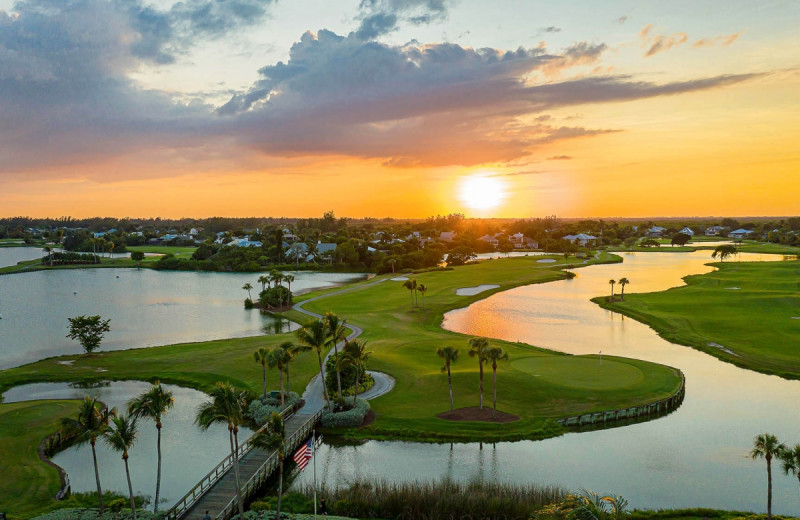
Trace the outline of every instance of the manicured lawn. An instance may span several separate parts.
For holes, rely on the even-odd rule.
[[[152,246],[144,245],[142,246],[128,246],[127,250],[132,252],[135,251],[140,251],[145,253],[166,254],[172,254],[177,258],[190,258],[197,248],[195,247],[173,246]]]
[[[498,409],[522,417],[519,421],[508,424],[469,422],[456,423],[436,418],[436,414],[447,411],[449,406],[447,380],[440,370],[442,363],[436,355],[437,348],[449,345],[461,349],[461,358],[452,368],[456,407],[473,406],[479,403],[477,361],[467,355],[469,337],[442,330],[440,326],[445,311],[465,306],[494,292],[520,285],[562,279],[568,275],[552,265],[537,263],[541,257],[521,257],[482,262],[448,271],[407,275],[426,285],[425,309],[411,309],[411,292],[402,287],[402,281],[386,281],[360,290],[327,297],[307,304],[307,309],[319,313],[332,311],[364,329],[362,337],[374,353],[369,363],[370,368],[391,374],[398,381],[393,391],[371,402],[377,417],[373,425],[348,434],[354,437],[399,438],[422,440],[503,440],[547,437],[563,432],[553,419],[585,412],[619,408],[654,401],[669,395],[680,385],[677,373],[671,368],[635,360],[603,356],[602,365],[597,357],[569,356],[523,344],[492,340],[490,344],[503,347],[509,354],[511,362],[501,362],[498,371]],[[457,288],[496,283],[500,288],[469,297],[456,295]],[[485,371],[485,403],[491,406],[491,370],[489,366]],[[600,257],[606,261],[616,260],[610,254]],[[288,315],[299,320],[298,313],[294,311]],[[300,298],[314,297],[313,293]]]
[[[54,498],[60,487],[60,482],[57,470],[40,462],[37,451],[40,442],[52,433],[58,430],[61,418],[73,414],[77,408],[77,401],[59,401],[26,402],[0,405],[0,511],[6,512],[10,519],[29,518],[53,509],[58,503]]]
[[[800,378],[800,318],[800,300],[800,261],[757,263],[728,262],[715,264],[720,270],[711,273],[687,277],[687,285],[657,293],[626,295],[625,301],[609,304],[604,297],[593,300],[602,306],[627,315],[652,326],[659,334],[671,341],[691,346],[742,367],[791,378]],[[734,354],[708,344],[711,343],[720,345]]]

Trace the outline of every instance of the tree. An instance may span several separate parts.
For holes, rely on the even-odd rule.
[[[768,487],[767,514],[769,520],[771,520],[772,496],[772,486],[771,463],[773,458],[782,454],[785,450],[785,446],[778,441],[777,437],[771,434],[759,434],[754,441],[754,446],[750,453],[751,458],[754,460],[762,458],[766,460],[767,465]]]
[[[291,283],[295,281],[295,276],[293,275],[287,274],[282,277],[287,284],[290,295],[291,295]]]
[[[82,316],[72,318],[68,318],[70,325],[69,333],[67,334],[67,338],[79,341],[85,352],[88,354],[100,347],[104,334],[110,331],[110,319],[102,320],[100,315],[90,316]]]
[[[677,233],[672,237],[671,242],[671,246],[675,246],[676,244],[679,246],[683,246],[690,242],[691,236],[687,234],[681,233]]]
[[[268,421],[266,431],[254,437],[252,443],[255,446],[267,452],[276,451],[279,464],[279,475],[278,498],[275,516],[276,520],[280,519],[284,465],[286,450],[286,438],[284,421],[277,412],[273,412]]]
[[[254,361],[262,365],[263,389],[263,398],[266,402],[267,396],[267,380],[266,373],[267,363],[269,359],[269,352],[265,347],[261,347],[253,353]]]
[[[268,356],[268,364],[270,368],[277,368],[280,376],[281,400],[281,407],[285,407],[284,373],[286,366],[291,359],[287,351],[280,347],[277,347],[270,352]]]
[[[131,259],[137,264],[137,268],[140,268],[142,262],[145,256],[143,251],[132,251],[131,254]]]
[[[266,275],[260,275],[257,280],[262,286],[262,292],[266,290],[266,284],[270,282],[270,278]]]
[[[476,257],[474,252],[469,246],[459,246],[448,252],[446,262],[448,266],[456,266],[463,265],[470,260]]]
[[[47,253],[48,262],[51,267],[53,266],[53,260],[52,255],[53,247],[48,245],[43,246],[43,251]]]
[[[96,444],[97,438],[103,436],[108,428],[109,421],[113,413],[105,407],[101,407],[96,399],[86,396],[79,406],[77,419],[65,418],[60,422],[66,436],[74,438],[74,442],[79,445],[90,442],[93,459],[100,513],[104,512],[104,507],[96,453]]]
[[[366,342],[362,341],[356,340],[345,344],[344,351],[352,362],[355,368],[355,381],[353,393],[353,406],[355,406],[358,392],[360,377],[360,369],[363,368],[363,372],[366,373],[366,363],[373,351],[366,351]]]
[[[238,446],[238,435],[239,427],[244,420],[244,409],[246,402],[246,393],[237,389],[229,383],[218,382],[210,394],[211,400],[202,404],[199,408],[195,422],[201,429],[206,430],[212,425],[218,423],[223,423],[228,425],[230,446],[233,462],[237,500],[240,518],[244,518],[244,504],[242,498],[239,471]]]
[[[498,241],[498,250],[502,253],[508,257],[508,254],[514,249],[514,245],[511,242],[507,236],[502,236]]]
[[[248,292],[248,300],[249,298],[252,302],[251,290],[253,289],[253,286],[248,282],[243,285],[242,289]]]
[[[322,320],[316,320],[308,323],[303,327],[299,329],[295,332],[296,336],[300,342],[316,350],[318,357],[321,381],[323,386],[323,392],[328,407],[330,408],[330,401],[326,387],[324,383],[325,381],[324,370],[322,360],[322,350],[326,345],[328,341],[328,337],[327,328]]]
[[[737,254],[737,250],[735,246],[729,244],[725,244],[716,247],[712,254],[712,258],[716,259],[718,256],[722,262],[728,257]]]
[[[611,288],[611,294],[610,301],[613,301],[614,297],[614,287],[616,283],[616,281],[612,279],[610,279],[608,283],[610,284]]]
[[[446,372],[448,377],[448,381],[450,401],[450,411],[454,411],[454,406],[453,391],[451,375],[451,365],[455,363],[459,356],[459,350],[449,346],[437,349],[437,355],[444,360],[444,364],[441,369],[442,373]]]
[[[798,478],[800,482],[800,444],[796,444],[793,448],[785,448],[780,455],[780,458],[782,462],[782,469],[786,475],[792,474]]]
[[[492,362],[493,376],[493,418],[496,414],[497,388],[497,361],[508,360],[508,354],[504,352],[502,348],[498,347],[492,347],[487,349],[486,354],[486,360]]]
[[[417,285],[417,290],[422,296],[422,307],[424,310],[424,297],[426,290],[427,292],[427,288],[423,283],[422,285],[421,283]]]
[[[304,352],[311,350],[310,346],[295,344],[291,342],[287,341],[278,346],[288,353],[288,360],[285,364],[284,368],[286,375],[286,387],[288,391],[291,391],[289,374],[290,376],[289,366],[291,362],[296,358],[296,356]]]
[[[111,425],[106,431],[104,437],[107,445],[115,451],[122,454],[122,459],[124,462],[129,492],[129,497],[133,520],[136,520],[135,500],[131,481],[128,461],[129,455],[129,451],[134,445],[137,435],[137,422],[135,418],[120,415],[111,418]]]
[[[624,296],[625,286],[631,282],[625,277],[622,278],[620,278],[619,282],[621,289],[621,300],[624,300]]]
[[[395,265],[397,261],[395,258],[392,258],[387,261],[391,266],[392,270],[392,274],[395,274]]]
[[[153,421],[157,429],[157,472],[156,487],[154,503],[154,513],[157,513],[160,494],[161,472],[162,460],[161,443],[162,417],[174,404],[174,398],[173,393],[161,386],[160,381],[155,381],[150,390],[132,399],[128,403],[128,412],[134,419],[149,419]]]
[[[347,336],[346,320],[340,320],[336,314],[327,311],[323,319],[328,332],[328,344],[334,348],[334,356],[338,356],[338,344],[341,342],[346,342]],[[338,397],[342,398],[342,392],[340,371],[338,367],[336,369]]]
[[[486,353],[489,348],[489,344],[487,338],[473,338],[469,340],[470,351],[469,349],[469,356],[478,359],[479,365],[479,381],[480,403],[480,409],[483,410],[483,366],[486,361]]]
[[[417,283],[415,279],[411,279],[405,281],[401,287],[407,288],[410,292],[411,296],[411,309],[413,312],[414,304],[414,294],[417,288]]]

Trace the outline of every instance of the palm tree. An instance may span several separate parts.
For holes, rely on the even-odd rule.
[[[322,350],[328,342],[328,333],[327,328],[322,320],[316,320],[308,323],[303,327],[299,329],[295,332],[296,336],[301,343],[315,349],[318,355],[320,374],[325,399],[328,407],[330,408],[330,401],[325,383],[325,378],[322,357]]]
[[[271,351],[268,356],[268,364],[270,368],[277,368],[280,374],[281,388],[281,407],[285,407],[284,374],[286,366],[291,360],[289,353],[279,346]]]
[[[52,253],[53,247],[48,245],[43,246],[43,251],[47,253],[48,261],[49,264],[52,268],[53,262],[52,257]]]
[[[610,279],[608,283],[610,284],[611,288],[611,296],[610,301],[613,301],[614,297],[614,287],[616,283],[616,281],[612,279]]]
[[[267,396],[267,378],[266,373],[267,363],[269,359],[269,352],[265,347],[261,347],[253,353],[254,361],[262,365],[263,385],[263,398],[266,402]]]
[[[66,437],[74,437],[75,443],[79,445],[89,442],[91,446],[96,480],[97,493],[99,502],[99,508],[101,515],[104,507],[96,453],[96,439],[106,433],[110,419],[114,412],[99,404],[96,398],[85,396],[79,407],[77,419],[65,418],[60,421]]]
[[[771,462],[774,457],[779,456],[785,451],[785,446],[778,441],[777,437],[771,434],[759,434],[754,441],[754,446],[750,453],[751,458],[754,460],[761,458],[765,459],[767,464],[768,484],[768,493],[767,510],[768,520],[771,520],[772,494]]]
[[[272,283],[273,283],[276,289],[283,279],[283,274],[276,270],[272,270],[269,274],[269,278]]]
[[[158,454],[156,487],[154,505],[154,513],[157,513],[160,494],[161,472],[162,459],[161,450],[161,441],[162,417],[174,404],[174,398],[172,392],[162,387],[159,381],[155,381],[150,390],[132,399],[128,403],[128,412],[134,419],[149,419],[155,422],[157,430],[157,456]]]
[[[422,308],[424,308],[424,297],[426,290],[427,292],[427,287],[423,284],[419,283],[421,284],[418,284],[417,289],[422,296]]]
[[[246,401],[246,393],[237,389],[229,383],[218,382],[210,393],[211,401],[203,403],[198,409],[195,422],[201,429],[206,430],[212,425],[218,423],[225,423],[228,427],[230,445],[233,461],[237,500],[240,518],[244,518],[244,510],[240,484],[238,450],[238,436],[239,426],[244,420],[244,408]]]
[[[334,356],[338,358],[338,344],[341,342],[345,342],[347,338],[346,320],[341,320],[335,313],[327,312],[323,318],[323,320],[328,330],[328,335],[329,337],[328,344],[333,346],[334,352]],[[336,370],[338,397],[342,398],[342,391],[341,382],[340,369],[337,365]]]
[[[621,300],[624,300],[624,296],[625,286],[630,283],[628,279],[624,277],[620,278],[619,282],[621,289]]]
[[[263,450],[268,453],[276,450],[279,464],[279,477],[278,498],[275,517],[276,520],[280,519],[284,465],[286,450],[286,439],[284,421],[277,412],[273,412],[268,421],[266,431],[255,436],[251,442],[254,446]]]
[[[389,259],[388,262],[391,265],[392,269],[392,274],[395,274],[395,265],[397,261],[396,259],[392,258],[393,259]]]
[[[304,352],[311,350],[310,346],[296,344],[287,341],[282,343],[279,347],[286,351],[288,355],[288,360],[285,365],[286,379],[286,386],[288,391],[291,391],[289,373],[289,366],[296,356]]]
[[[366,351],[366,342],[364,341],[355,340],[355,341],[347,343],[344,348],[345,352],[352,362],[354,366],[356,374],[355,377],[355,383],[353,397],[353,406],[355,406],[358,392],[360,376],[360,368],[363,368],[366,373],[366,362],[372,354],[372,351]]]
[[[451,374],[451,365],[455,363],[459,356],[459,350],[449,346],[437,349],[437,355],[444,360],[444,364],[441,369],[442,373],[447,372],[448,380],[450,399],[450,411],[454,411],[453,392]]]
[[[786,475],[792,474],[798,478],[800,482],[800,444],[796,444],[793,448],[789,449],[789,448],[784,449],[780,456],[782,463],[782,467]]]
[[[416,280],[412,279],[411,280],[407,280],[403,283],[402,287],[406,288],[410,291],[411,295],[411,309],[413,312],[414,304],[414,294],[417,288],[417,284]]]
[[[261,275],[257,280],[262,286],[262,292],[267,289],[266,288],[266,284],[270,282],[270,278],[266,275]]]
[[[291,295],[291,283],[295,281],[295,276],[293,275],[287,274],[283,276],[284,281],[287,283],[289,292]]]
[[[129,492],[131,510],[133,520],[136,520],[136,515],[134,495],[131,481],[128,461],[129,455],[129,451],[134,445],[137,435],[137,424],[136,418],[121,416],[111,418],[111,425],[104,435],[106,442],[110,448],[122,454],[122,459],[124,462]]]
[[[489,348],[489,344],[487,338],[473,338],[469,340],[470,349],[469,352],[469,356],[477,358],[479,363],[479,381],[480,403],[480,409],[483,410],[483,366],[486,361],[486,352]]]
[[[252,300],[251,289],[252,291],[253,287],[249,282],[243,285],[242,289],[248,292],[248,299]]]
[[[493,411],[492,416],[494,417],[496,414],[497,388],[497,362],[499,361],[508,360],[508,354],[500,347],[492,347],[487,349],[486,354],[486,360],[492,362],[493,376]]]

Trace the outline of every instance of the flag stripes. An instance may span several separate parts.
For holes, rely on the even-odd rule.
[[[293,459],[297,464],[301,471],[305,469],[309,462],[312,457],[312,440],[307,441],[309,442],[302,444],[299,449],[294,453]]]

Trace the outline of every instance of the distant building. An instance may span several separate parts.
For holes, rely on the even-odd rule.
[[[694,231],[693,231],[687,226],[680,230],[678,233],[687,235],[691,237],[695,235]]]
[[[226,246],[241,247],[262,247],[262,242],[258,241],[251,241],[249,236],[243,238],[236,238],[225,244]]]
[[[647,230],[647,235],[650,237],[656,238],[657,237],[661,237],[666,230],[666,228],[658,226],[654,226]]]
[[[705,233],[704,231],[705,236],[719,236],[722,232],[724,227],[716,225],[715,226],[711,226],[707,228],[706,227]]]
[[[478,240],[489,243],[491,245],[495,248],[497,248],[499,242],[496,236],[488,235],[488,234],[479,238]]]
[[[582,233],[575,235],[567,235],[561,238],[575,244],[585,248],[588,245],[596,245],[597,237]]]
[[[727,235],[731,238],[737,239],[741,239],[745,238],[753,232],[750,230],[740,228],[731,232]]]

